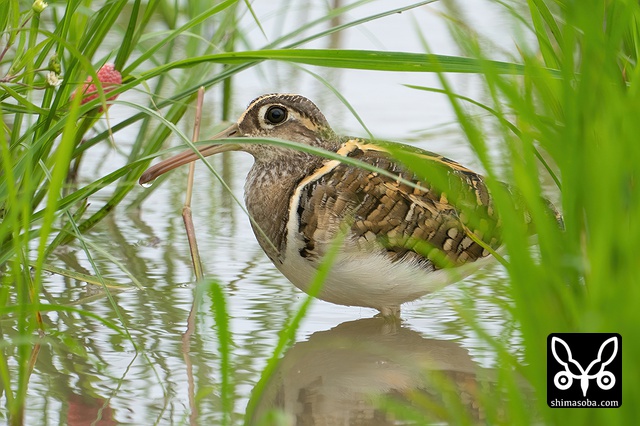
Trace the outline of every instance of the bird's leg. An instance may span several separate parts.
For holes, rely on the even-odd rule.
[[[380,313],[380,316],[390,319],[400,319],[400,307],[401,306],[398,305],[394,306],[386,306],[379,309]]]

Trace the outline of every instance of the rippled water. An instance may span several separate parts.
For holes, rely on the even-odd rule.
[[[463,405],[472,404],[469,395],[477,369],[490,372],[496,358],[457,313],[457,306],[472,303],[486,331],[512,340],[514,351],[518,352],[518,335],[495,300],[509,304],[503,293],[508,280],[502,267],[494,264],[455,285],[403,307],[403,324],[391,325],[373,317],[375,310],[339,306],[315,300],[261,400],[251,400],[252,393],[273,350],[284,322],[306,297],[275,270],[256,242],[242,208],[203,167],[198,167],[193,206],[193,215],[206,276],[220,284],[228,302],[232,338],[233,422],[242,423],[249,402],[259,415],[270,407],[287,408],[301,424],[324,424],[319,419],[343,419],[330,424],[388,424],[367,401],[371,394],[397,395],[410,388],[432,394],[436,391],[424,385],[424,372],[443,371],[452,379]],[[54,275],[47,277],[44,297],[56,303],[76,306],[126,326],[135,343],[94,319],[63,312],[45,314],[51,329],[68,333],[73,339],[51,332],[41,347],[30,383],[27,412],[27,424],[217,424],[223,420],[219,343],[209,286],[195,284],[181,214],[187,169],[176,170],[138,209],[126,209],[127,201],[87,237],[139,279],[141,289],[104,253],[92,251],[102,275],[125,286],[111,291],[118,313],[101,287]],[[338,88],[377,137],[409,142],[446,155],[474,169],[478,164],[454,125],[451,110],[443,96],[412,90],[401,84],[436,85],[436,79],[431,75],[314,69]],[[239,114],[252,98],[267,92],[300,92],[315,101],[338,131],[358,135],[366,134],[344,106],[321,83],[290,65],[265,63],[234,78],[234,110]],[[426,7],[350,30],[340,39],[340,47],[423,52],[413,25],[418,25],[435,53],[458,54],[435,7]],[[244,179],[252,161],[248,155],[233,152],[211,160],[240,200]],[[501,13],[483,1],[464,2],[465,12],[480,29],[489,29],[496,38],[508,30]],[[95,147],[87,155],[80,179],[92,180],[123,164],[123,158],[108,147]],[[94,272],[78,244],[57,250],[51,263],[90,274]],[[459,91],[475,97],[481,92],[472,76],[451,76]],[[268,34],[275,34],[275,18],[262,2],[253,2]],[[322,12],[322,2],[308,10],[292,10],[288,21]],[[131,113],[124,106],[114,106],[109,112],[114,123]],[[125,149],[136,136],[119,132],[115,141]],[[374,13],[380,2],[354,12],[354,17]],[[212,134],[214,125],[211,113],[203,135]],[[255,30],[251,35],[257,45],[261,36]],[[188,327],[189,314],[195,312],[193,325]],[[319,41],[311,47],[326,47],[326,41]],[[148,189],[139,188],[132,198]],[[243,23],[251,28],[250,16]]]

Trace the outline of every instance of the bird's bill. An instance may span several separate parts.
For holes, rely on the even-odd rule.
[[[160,162],[146,170],[140,177],[139,182],[142,185],[154,180],[163,174],[178,167],[192,162],[200,158],[200,155],[205,157],[228,151],[235,151],[240,149],[240,144],[214,144],[201,147],[196,151],[190,149]],[[239,133],[237,123],[233,125],[212,137],[211,140],[215,140],[228,138],[237,137]]]

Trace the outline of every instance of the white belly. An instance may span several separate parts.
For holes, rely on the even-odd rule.
[[[369,307],[381,310],[398,308],[402,303],[409,302],[459,280],[485,264],[490,258],[485,259],[458,267],[444,270],[428,271],[419,266],[405,262],[393,262],[383,255],[372,254],[364,252],[346,253],[342,250],[338,255],[316,297],[329,302],[343,305]],[[307,293],[317,273],[318,262],[299,256],[299,249],[302,244],[295,234],[289,233],[285,263],[276,266],[295,286]]]

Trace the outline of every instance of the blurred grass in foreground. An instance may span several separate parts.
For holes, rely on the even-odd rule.
[[[634,403],[640,395],[640,369],[635,361],[640,355],[637,301],[640,297],[639,257],[635,247],[640,236],[640,190],[638,183],[640,146],[637,142],[640,133],[637,59],[640,39],[640,9],[637,1],[602,2],[598,1],[574,2],[529,0],[529,16],[510,10],[535,36],[535,45],[521,39],[518,45],[521,57],[513,60],[527,67],[522,76],[505,76],[487,60],[482,73],[490,101],[474,105],[451,91],[445,74],[440,74],[444,90],[470,143],[487,172],[488,181],[503,221],[511,293],[514,301],[512,316],[519,325],[524,339],[525,363],[521,364],[509,352],[508,343],[491,339],[470,311],[460,313],[497,349],[501,370],[499,381],[507,405],[496,402],[495,395],[484,395],[489,423],[512,424],[631,424],[640,414]],[[623,406],[618,409],[549,409],[546,404],[546,337],[551,332],[618,332],[623,337]],[[465,55],[474,58],[491,58],[491,47],[459,20],[461,3],[452,3],[448,11],[451,18],[450,28]],[[537,229],[539,251],[530,250],[526,232],[509,196],[497,182],[506,176],[522,193]],[[565,230],[560,229],[544,211],[543,192],[540,182],[547,169],[557,170]],[[525,399],[517,397],[519,374],[534,386],[538,410],[532,412]],[[489,155],[489,141],[500,149],[497,160]]]

